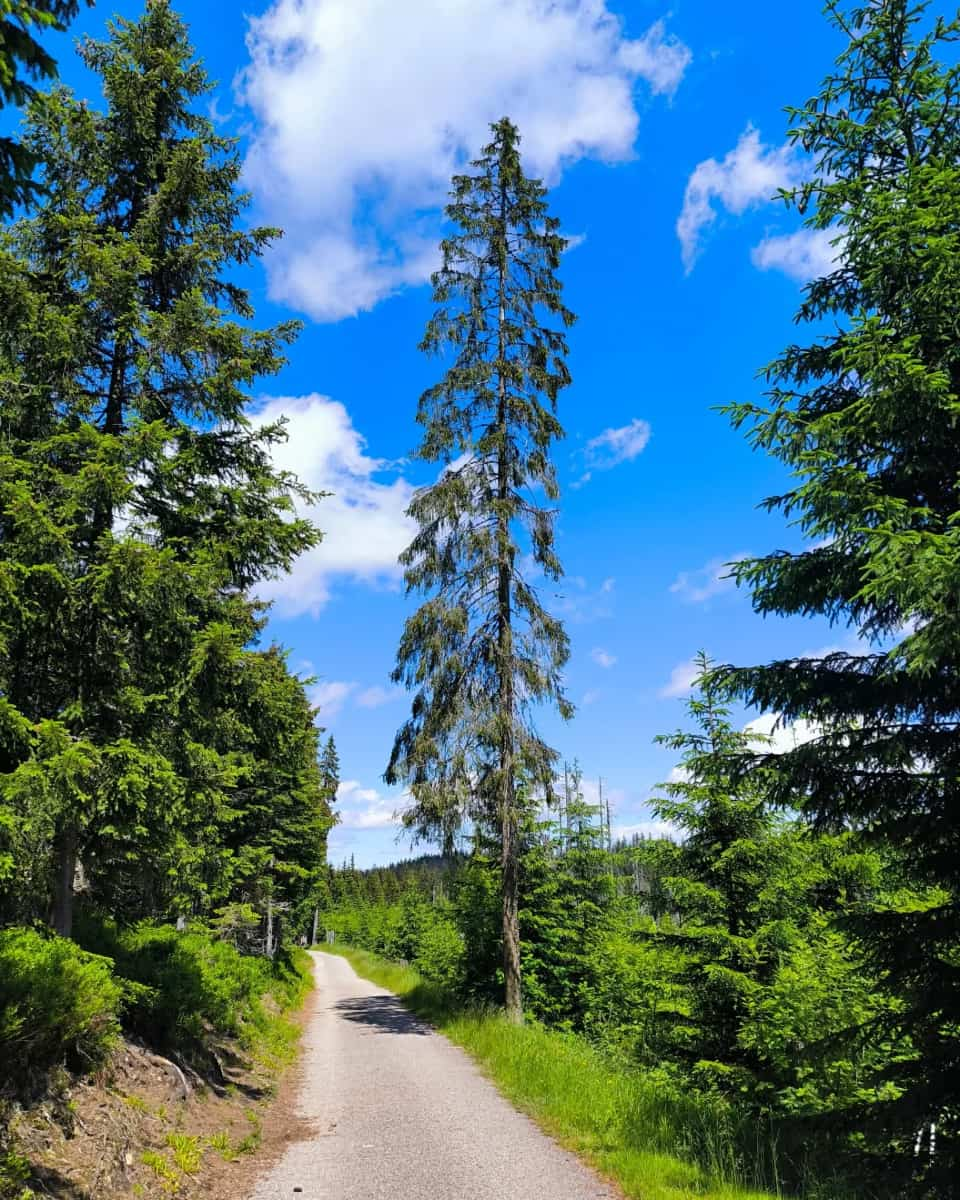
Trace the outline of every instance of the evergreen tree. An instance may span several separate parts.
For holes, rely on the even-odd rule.
[[[6,642],[0,686],[10,727],[4,791],[13,810],[45,812],[57,858],[54,926],[69,933],[76,857],[115,837],[152,862],[162,842],[191,821],[201,843],[236,820],[228,796],[244,778],[243,750],[230,735],[206,737],[215,714],[228,726],[243,719],[223,709],[221,691],[203,685],[220,665],[234,663],[263,625],[246,589],[283,569],[319,536],[306,522],[291,517],[297,481],[272,469],[270,454],[282,428],[255,429],[246,415],[247,389],[258,376],[278,371],[295,324],[259,332],[246,292],[234,280],[235,269],[259,254],[277,231],[237,228],[247,198],[235,190],[241,168],[235,146],[193,110],[211,86],[167,0],[150,0],[140,21],[112,24],[107,42],[85,42],[80,54],[103,81],[106,109],[98,113],[62,88],[33,104],[26,143],[44,165],[45,197],[37,211],[5,236],[3,290],[10,302],[1,346],[2,474],[7,489],[1,561],[0,630]]]
[[[55,78],[57,64],[33,34],[50,30],[63,31],[76,16],[80,6],[80,0],[6,0],[0,11],[0,109],[9,104],[24,105],[36,96],[35,81]],[[26,202],[36,190],[30,178],[36,162],[28,149],[9,136],[0,136],[0,218],[7,216],[17,204]]]
[[[854,833],[815,834],[771,804],[768,769],[759,769],[744,779],[739,771],[744,754],[765,737],[735,731],[706,654],[699,654],[699,690],[687,704],[696,728],[657,739],[680,754],[681,775],[653,804],[655,813],[683,833],[672,874],[664,880],[679,920],[676,929],[651,931],[647,939],[678,954],[675,979],[683,984],[688,1003],[675,1015],[667,1042],[673,1055],[687,1062],[698,1082],[723,1089],[767,1115],[781,1106],[811,1117],[830,1112],[833,1131],[838,1137],[862,1126],[862,1108],[876,1099],[877,1069],[895,1057],[889,1038],[879,1038],[870,1024],[886,1009],[875,999],[876,985],[839,923],[849,906],[878,889],[880,858],[862,847]],[[820,954],[825,975],[818,993],[822,1008],[818,1012],[810,989],[797,988],[796,970]],[[797,992],[791,1005],[787,992],[792,983]]]
[[[419,531],[402,557],[408,590],[430,595],[404,628],[393,679],[417,690],[410,719],[398,733],[387,772],[388,781],[406,781],[415,800],[406,822],[417,832],[449,839],[465,818],[485,823],[497,831],[502,873],[502,926],[506,1009],[518,1021],[522,1012],[518,934],[518,840],[526,801],[517,783],[550,789],[556,755],[534,731],[534,708],[553,703],[566,718],[572,710],[562,691],[561,670],[568,657],[568,641],[560,622],[546,611],[523,567],[528,553],[547,579],[558,579],[562,571],[553,546],[553,510],[535,500],[539,488],[549,504],[559,495],[549,449],[563,431],[555,415],[558,392],[569,383],[564,328],[572,324],[556,274],[564,244],[557,219],[548,215],[543,185],[523,174],[517,129],[505,118],[493,126],[493,138],[471,173],[455,176],[446,213],[455,231],[442,242],[442,266],[433,278],[436,311],[421,346],[427,352],[451,351],[455,359],[441,380],[422,395],[417,416],[425,431],[418,457],[444,466],[438,481],[417,493],[409,509]]]
[[[335,799],[340,782],[340,768],[339,757],[333,735],[329,735],[323,749],[320,761],[320,770],[324,791],[328,804],[332,805]]]
[[[583,795],[580,766],[575,762],[571,769],[564,765],[563,800],[564,824],[551,820],[530,821],[522,833],[520,880],[520,912],[525,994],[536,1017],[552,1024],[581,1029],[594,984],[593,965],[597,946],[610,928],[616,912],[616,892],[606,840],[601,805],[590,804]]]
[[[849,39],[835,69],[809,104],[791,111],[794,140],[813,160],[811,179],[783,197],[806,213],[809,227],[834,232],[835,268],[808,286],[797,321],[813,327],[807,344],[790,345],[768,368],[769,405],[733,405],[733,422],[751,427],[753,443],[777,457],[794,473],[793,485],[766,505],[791,517],[816,544],[804,553],[781,552],[737,565],[736,572],[762,614],[822,614],[853,626],[866,641],[863,650],[724,671],[729,690],[759,708],[814,721],[819,736],[768,765],[780,802],[799,801],[816,821],[896,847],[925,893],[894,898],[868,915],[861,928],[892,991],[907,999],[899,1030],[919,1049],[919,1064],[899,1063],[890,1082],[904,1092],[889,1116],[909,1159],[917,1126],[946,1112],[960,1113],[960,899],[957,886],[960,857],[960,677],[956,660],[960,637],[958,513],[960,509],[960,347],[954,315],[960,304],[960,78],[955,52],[960,23],[932,17],[927,2],[879,0],[844,12],[836,1],[828,6],[832,23]],[[960,1144],[954,1117],[940,1121],[935,1166],[955,1180],[960,1174]]]

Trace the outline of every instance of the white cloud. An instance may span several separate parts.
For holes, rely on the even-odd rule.
[[[765,752],[777,754],[788,752],[820,736],[821,728],[816,723],[803,719],[790,723],[784,722],[782,717],[777,714],[764,714],[745,725],[744,733],[760,735],[756,748]]]
[[[356,696],[356,704],[361,707],[371,709],[380,707],[400,699],[404,694],[403,689],[397,687],[387,688],[376,685],[366,689]]]
[[[622,839],[627,840],[635,835],[646,838],[669,839],[675,841],[679,841],[681,837],[680,831],[669,822],[653,819],[630,824],[619,824],[613,826],[613,834],[614,840]]]
[[[684,602],[696,604],[703,603],[717,596],[735,589],[736,585],[730,574],[731,565],[750,557],[745,553],[740,553],[729,559],[714,558],[699,569],[681,572],[670,586],[669,591],[680,596]]]
[[[596,664],[605,669],[612,668],[618,661],[616,657],[604,649],[596,646],[591,652],[591,658]]]
[[[801,181],[803,173],[802,165],[792,146],[770,147],[761,142],[759,132],[749,124],[735,147],[721,161],[711,158],[700,163],[691,175],[686,188],[682,210],[676,225],[685,270],[689,273],[698,257],[703,232],[717,217],[716,201],[733,214],[739,215],[772,199],[780,188],[787,188]]]
[[[262,16],[251,18],[247,41],[251,62],[236,80],[236,93],[255,115],[245,175],[267,218],[283,226],[288,235],[269,260],[270,296],[323,320],[335,320],[369,308],[404,285],[424,281],[435,263],[440,227],[437,211],[445,199],[451,175],[479,151],[491,123],[507,112],[520,127],[527,169],[553,183],[567,166],[585,157],[612,163],[631,158],[639,124],[634,92],[642,81],[655,94],[672,95],[690,60],[690,51],[657,21],[639,38],[630,40],[604,0],[423,0],[401,5],[391,0],[275,0]]]
[[[395,584],[401,572],[396,559],[412,538],[414,525],[405,515],[414,489],[410,483],[396,475],[389,463],[366,454],[364,439],[353,426],[345,406],[324,396],[313,394],[299,397],[266,399],[252,414],[254,422],[267,424],[286,416],[288,439],[273,449],[274,465],[293,472],[312,490],[333,493],[302,509],[324,532],[322,544],[298,558],[290,574],[261,586],[261,596],[274,601],[280,616],[318,611],[329,598],[333,581],[339,577],[376,583]],[[396,477],[384,483],[376,477],[392,470]]]
[[[386,797],[374,788],[363,788],[357,780],[345,780],[339,785],[336,797],[336,809],[340,818],[338,826],[348,829],[365,830],[380,829],[394,826],[399,828],[398,810],[402,808],[404,797]]]
[[[798,282],[805,283],[834,271],[840,252],[840,247],[831,244],[838,236],[836,229],[802,229],[788,235],[766,238],[751,251],[752,263],[762,270],[779,270]]]
[[[326,681],[311,686],[308,690],[308,697],[312,705],[320,710],[317,715],[318,721],[322,722],[333,718],[340,712],[346,700],[354,691],[357,685],[353,682],[339,681]]]
[[[694,660],[690,660],[679,664],[672,670],[669,682],[662,688],[659,694],[664,698],[677,698],[689,694],[700,672],[699,668]]]
[[[607,470],[624,462],[633,460],[646,448],[651,435],[651,426],[644,420],[635,417],[625,426],[607,429],[586,443],[585,455],[588,466],[594,470]]]
[[[596,703],[602,697],[602,692],[597,689],[591,689],[585,692],[581,700],[581,707],[587,707]]]

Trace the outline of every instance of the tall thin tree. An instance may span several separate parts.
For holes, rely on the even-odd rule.
[[[435,312],[421,345],[428,354],[451,350],[454,360],[442,378],[422,395],[417,417],[425,432],[417,457],[444,466],[436,482],[418,492],[408,510],[420,528],[401,558],[408,590],[429,595],[402,632],[394,679],[416,690],[411,716],[398,733],[387,772],[388,782],[407,782],[415,800],[405,819],[417,834],[450,840],[465,820],[482,823],[498,835],[502,873],[502,929],[506,1011],[514,1021],[522,1018],[518,904],[518,835],[522,814],[538,787],[550,789],[557,755],[535,731],[536,708],[551,703],[566,718],[573,712],[563,693],[561,671],[568,657],[568,640],[560,621],[543,607],[527,563],[551,581],[563,573],[554,548],[554,504],[559,493],[549,450],[563,432],[555,414],[558,394],[570,381],[565,333],[575,318],[562,302],[557,270],[565,243],[557,219],[548,214],[544,186],[523,173],[517,128],[506,117],[492,126],[493,138],[469,173],[454,176],[446,214],[454,230],[441,244],[442,265],[433,277]]]

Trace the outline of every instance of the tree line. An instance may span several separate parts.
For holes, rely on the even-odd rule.
[[[338,771],[332,740],[323,749],[304,681],[291,672],[284,649],[268,641],[257,584],[284,572],[321,534],[294,507],[307,493],[297,480],[273,466],[272,449],[285,435],[282,425],[265,425],[249,413],[251,386],[281,369],[298,325],[258,328],[241,269],[258,259],[280,231],[246,225],[237,147],[197,111],[211,87],[180,19],[165,0],[150,0],[139,20],[110,22],[104,41],[84,40],[78,51],[103,88],[101,109],[57,85],[42,93],[15,81],[17,66],[48,75],[51,63],[28,34],[31,26],[62,22],[77,5],[19,4],[3,20],[5,98],[28,101],[22,140],[6,147],[15,168],[4,175],[10,218],[0,233],[0,809],[0,924],[47,922],[60,935],[71,935],[76,897],[122,924],[181,917],[208,919],[236,907],[261,920],[268,904],[300,929],[307,923],[321,875]]]

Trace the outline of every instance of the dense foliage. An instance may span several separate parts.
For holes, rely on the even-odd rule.
[[[267,612],[255,593],[257,584],[284,571],[320,534],[293,510],[304,489],[272,464],[283,425],[259,426],[248,410],[255,381],[280,369],[295,323],[259,330],[239,275],[278,232],[244,226],[238,150],[199,111],[211,86],[167,0],[150,0],[140,20],[111,23],[106,41],[82,43],[79,54],[102,83],[102,111],[61,87],[39,96],[10,73],[18,66],[49,75],[53,64],[26,35],[13,37],[11,22],[48,24],[73,14],[76,4],[0,5],[3,95],[28,105],[23,148],[42,186],[0,235],[0,822],[0,1092],[29,1090],[60,1064],[83,1071],[99,1063],[121,1027],[216,1074],[210,1039],[230,1036],[250,1045],[284,1036],[260,997],[269,991],[283,1007],[303,985],[288,944],[307,933],[320,892],[339,764],[331,739],[323,749],[304,681],[290,671],[284,649],[261,642]],[[0,196],[24,198],[19,156]]]
[[[102,79],[107,108],[99,113],[60,88],[29,109],[27,142],[43,166],[44,194],[32,212],[7,229],[0,242],[5,323],[0,350],[0,491],[4,502],[0,543],[0,722],[0,918],[28,922],[52,913],[55,929],[69,936],[78,865],[87,897],[122,921],[184,913],[208,915],[227,904],[261,904],[267,894],[304,915],[319,874],[332,792],[318,765],[319,737],[302,683],[290,673],[281,650],[256,646],[265,618],[250,589],[284,568],[319,535],[291,512],[299,484],[272,468],[270,452],[283,428],[254,426],[246,411],[249,384],[279,368],[294,325],[259,332],[234,269],[260,253],[276,231],[236,227],[246,199],[235,190],[240,166],[235,148],[195,109],[210,87],[170,6],[155,0],[138,23],[119,21],[104,43],[86,42],[80,53]]]
[[[917,1051],[888,1063],[885,1122],[892,1137],[927,1120],[938,1125],[937,1189],[960,1176],[960,904],[956,887],[960,854],[960,696],[957,667],[960,482],[960,350],[955,317],[960,296],[960,111],[955,44],[960,36],[960,20],[934,19],[927,3],[888,0],[842,12],[830,4],[832,20],[848,38],[848,46],[816,97],[791,113],[794,139],[812,162],[810,179],[783,197],[806,213],[809,226],[834,233],[835,269],[808,286],[797,320],[809,329],[807,341],[789,346],[767,369],[768,405],[733,405],[733,421],[750,429],[752,442],[791,469],[791,487],[766,505],[790,517],[816,544],[804,553],[779,553],[741,563],[735,570],[761,614],[823,614],[856,630],[860,648],[723,672],[728,693],[789,719],[805,718],[816,732],[811,741],[772,761],[761,753],[744,766],[766,776],[780,804],[800,806],[819,828],[855,830],[874,846],[895,847],[911,887],[861,905],[857,930],[892,998],[882,1036],[908,1042]]]

